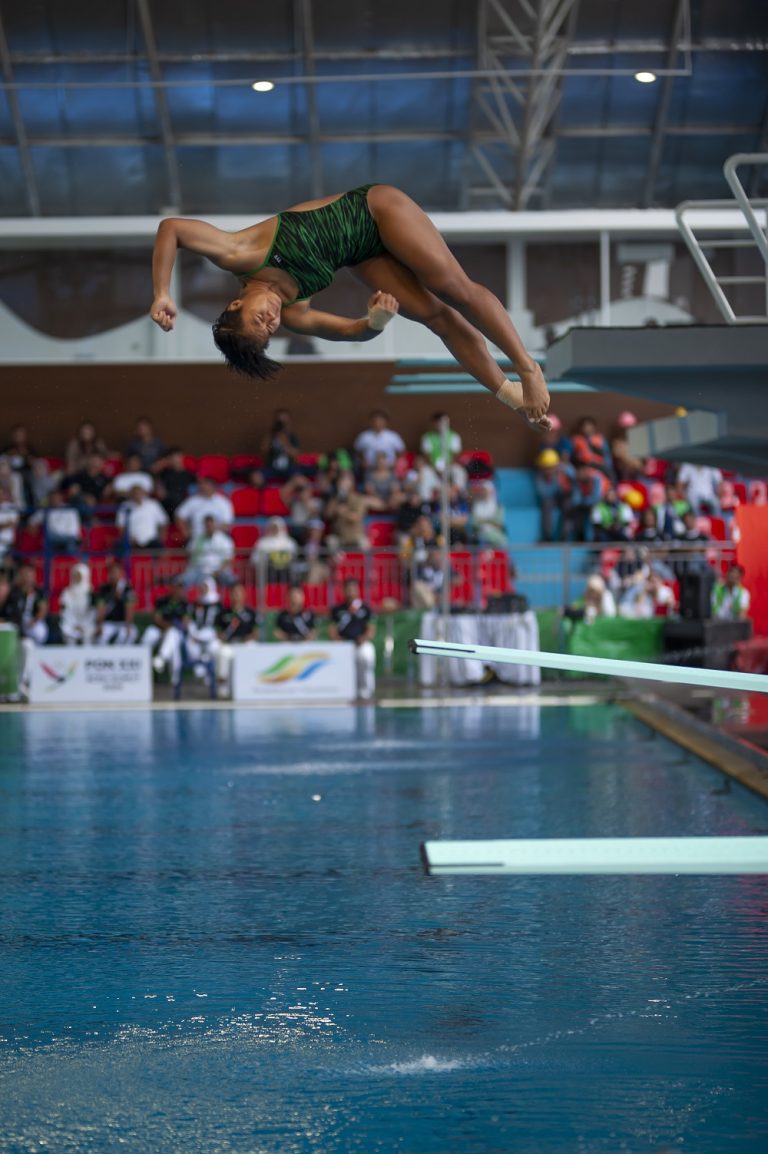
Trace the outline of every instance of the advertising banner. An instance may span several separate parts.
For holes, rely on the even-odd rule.
[[[148,702],[152,700],[152,685],[149,649],[141,646],[44,646],[35,650],[30,663],[29,701],[33,704],[85,703],[108,704],[131,702]]]
[[[232,678],[234,701],[300,701],[350,702],[356,697],[355,667],[355,647],[351,643],[336,642],[286,643],[233,645],[234,654]]]

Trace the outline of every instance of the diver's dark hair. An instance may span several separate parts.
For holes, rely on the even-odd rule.
[[[226,359],[230,369],[244,376],[270,379],[276,376],[282,366],[265,355],[266,345],[260,346],[241,332],[241,311],[225,309],[212,326],[214,342]]]

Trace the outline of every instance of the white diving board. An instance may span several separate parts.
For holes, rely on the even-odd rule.
[[[422,844],[421,851],[426,871],[433,876],[470,874],[768,874],[768,837],[746,836],[716,837],[642,837],[561,839],[557,838],[442,841],[430,841]]]
[[[740,691],[768,693],[768,675],[716,670],[538,651],[520,650],[478,645],[467,645],[423,639],[414,639],[409,642],[410,650],[418,655],[478,660],[484,663],[506,663],[542,667],[594,675],[603,675]]]

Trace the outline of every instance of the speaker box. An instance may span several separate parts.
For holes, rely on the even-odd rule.
[[[712,592],[715,581],[715,574],[711,569],[699,572],[685,573],[680,580],[680,603],[679,610],[681,618],[685,620],[708,620],[711,616],[711,604]]]

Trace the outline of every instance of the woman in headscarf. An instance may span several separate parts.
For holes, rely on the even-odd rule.
[[[92,639],[95,625],[95,610],[93,604],[90,569],[86,563],[78,562],[71,568],[69,583],[62,592],[60,599],[60,610],[59,625],[64,643],[73,645],[82,644],[89,644]]]

